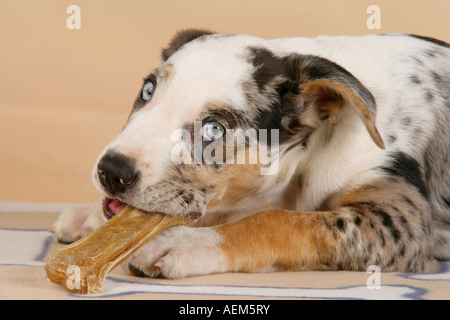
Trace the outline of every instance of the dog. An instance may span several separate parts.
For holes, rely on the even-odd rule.
[[[274,39],[268,40],[246,35],[230,35],[196,29],[178,32],[162,53],[162,65],[146,76],[123,131],[101,152],[93,171],[93,182],[106,199],[90,207],[70,209],[63,212],[53,228],[53,233],[61,242],[72,242],[94,230],[129,204],[149,212],[161,212],[172,215],[193,215],[196,220],[192,224],[169,228],[138,250],[127,262],[129,270],[137,276],[175,278],[226,272],[254,272],[316,270],[365,270],[372,264],[387,272],[430,272],[436,269],[436,260],[450,259],[450,45],[437,39],[407,34]],[[269,174],[261,174],[269,166],[258,159],[253,163],[228,163],[229,159],[242,150],[247,157],[258,148],[248,137],[239,146],[225,132],[238,129],[256,131],[257,146],[267,146],[273,163],[278,163]],[[212,162],[194,158],[219,141],[215,152],[225,151]],[[278,133],[263,142],[261,130]],[[183,132],[184,139],[175,138],[176,130]]]

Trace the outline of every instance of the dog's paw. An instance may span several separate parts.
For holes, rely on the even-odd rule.
[[[98,228],[107,221],[103,214],[102,206],[101,203],[97,203],[87,206],[78,206],[64,209],[51,229],[49,230],[60,243],[71,243],[89,234]]]
[[[211,228],[193,228],[182,226],[170,228],[156,237],[151,241],[140,249],[126,262],[130,271],[137,276],[173,278],[179,278],[227,271],[225,256],[219,246],[221,239],[219,235]]]

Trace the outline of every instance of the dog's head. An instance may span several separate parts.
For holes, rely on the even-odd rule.
[[[268,41],[253,37],[218,34],[200,30],[187,30],[177,34],[162,54],[163,64],[145,78],[128,120],[121,134],[104,149],[93,172],[95,185],[107,198],[105,206],[107,212],[114,214],[126,203],[147,211],[154,211],[172,214],[187,214],[204,215],[208,208],[237,202],[257,192],[259,187],[270,174],[276,175],[278,165],[286,153],[293,148],[305,150],[309,148],[309,141],[327,121],[345,109],[349,109],[359,117],[376,144],[383,148],[383,143],[374,124],[375,100],[359,81],[343,68],[328,60],[319,57],[282,52]]]

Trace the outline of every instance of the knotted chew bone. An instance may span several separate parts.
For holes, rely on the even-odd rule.
[[[95,231],[86,237],[62,249],[52,251],[46,258],[45,270],[49,281],[58,284],[63,284],[70,292],[85,294],[101,293],[101,287],[108,273],[118,264],[148,241],[169,227],[187,223],[192,220],[192,216],[173,216],[157,213],[148,213],[133,207],[128,206]]]

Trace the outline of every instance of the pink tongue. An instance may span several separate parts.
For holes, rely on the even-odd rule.
[[[115,214],[117,214],[124,209],[127,205],[128,204],[123,203],[120,201],[116,199],[113,199],[108,205],[109,210]]]

